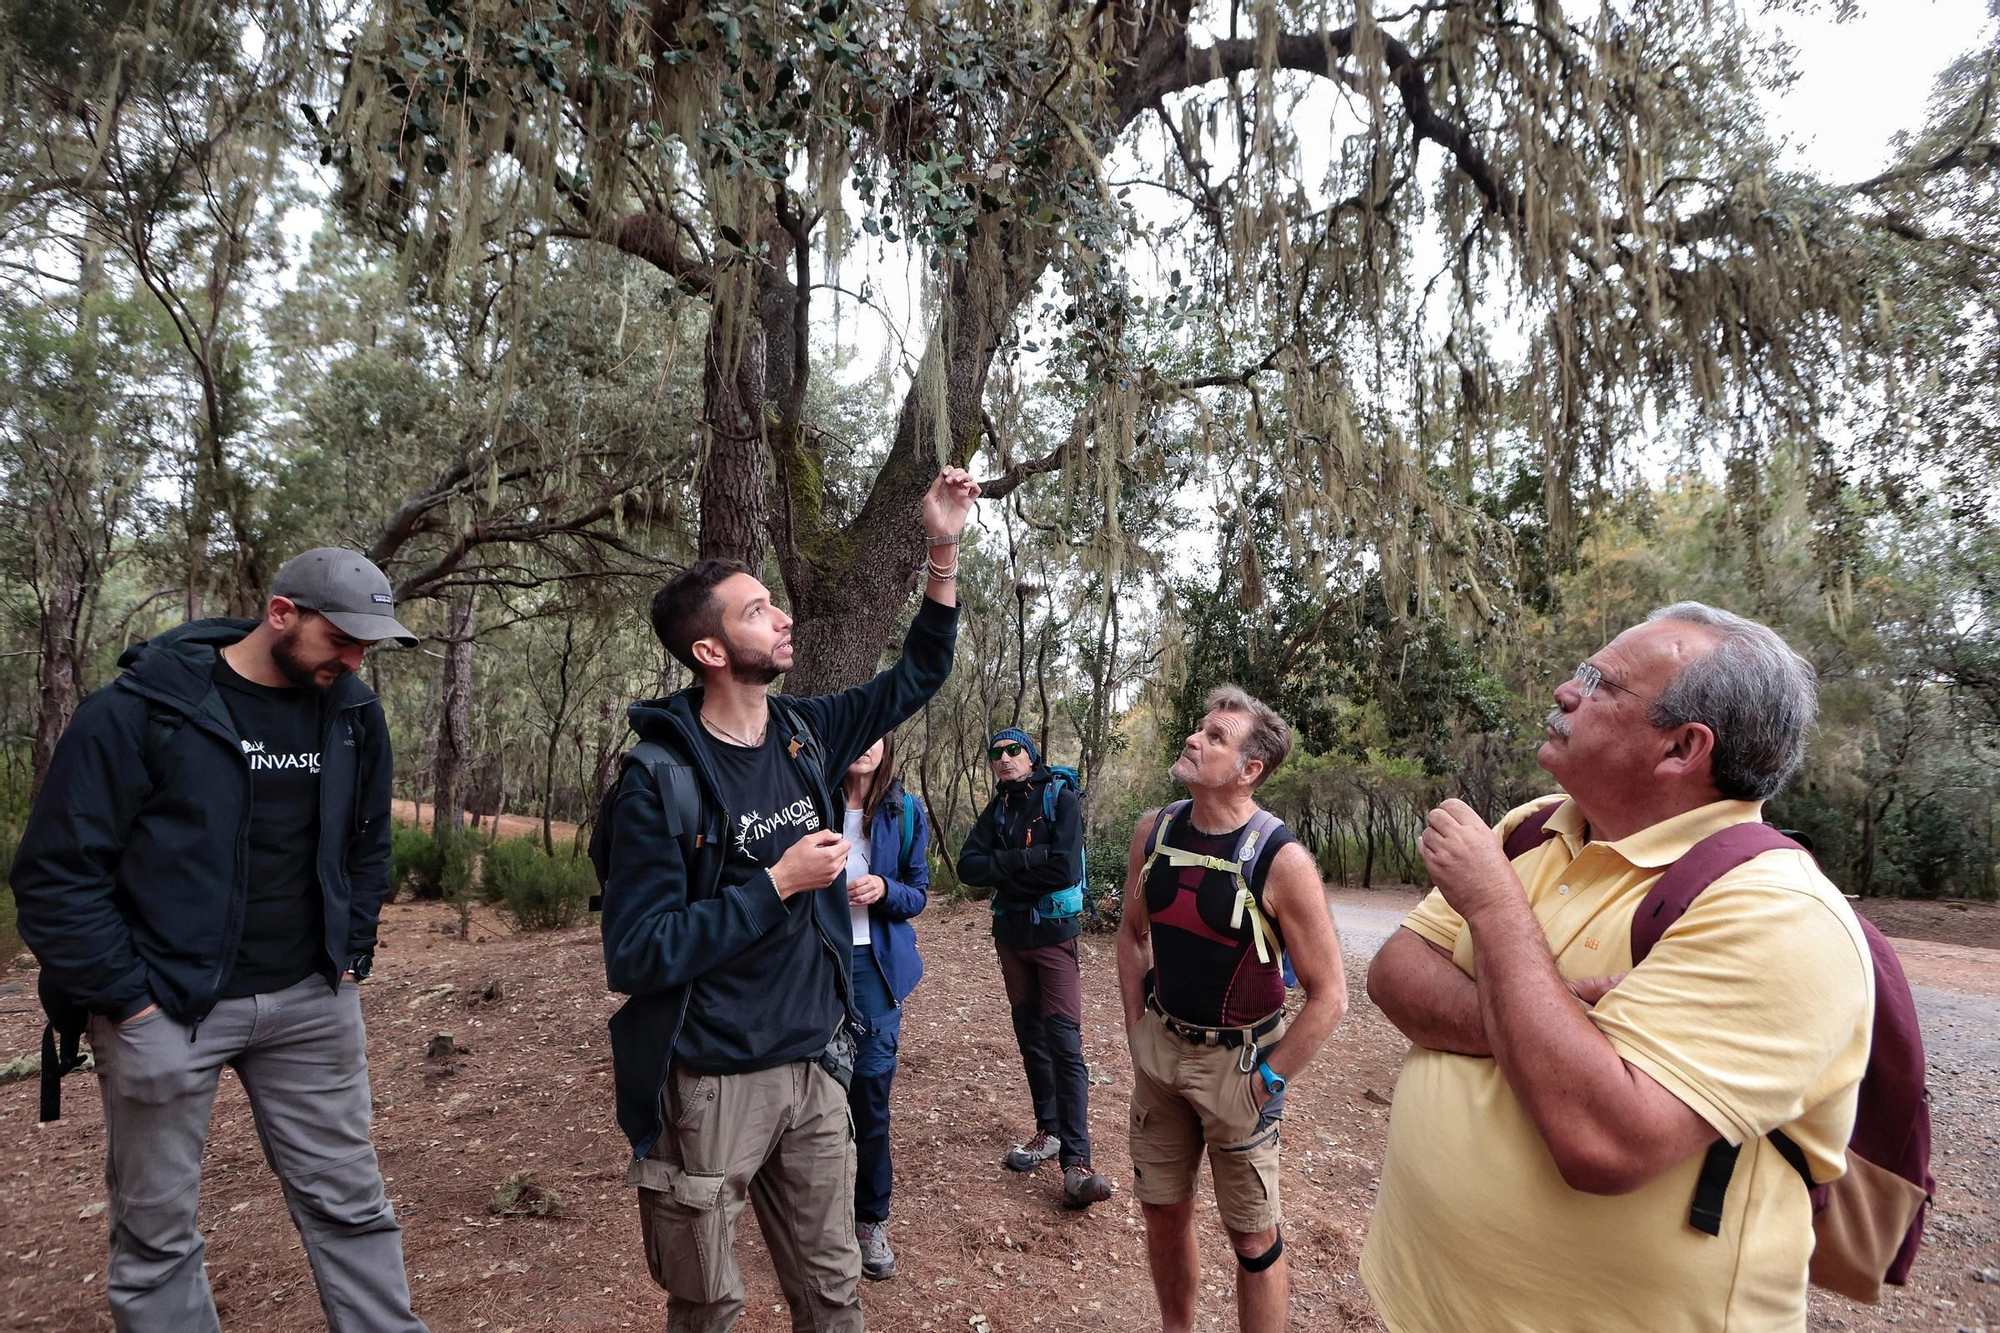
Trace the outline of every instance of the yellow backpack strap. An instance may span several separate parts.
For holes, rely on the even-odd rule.
[[[1238,888],[1230,924],[1232,929],[1242,929],[1245,916],[1249,918],[1251,935],[1260,963],[1268,964],[1281,949],[1274,929],[1258,905],[1248,877],[1257,863],[1259,846],[1270,830],[1282,826],[1275,817],[1260,809],[1250,822],[1238,850],[1238,859],[1229,869],[1236,879]]]
[[[1169,855],[1169,863],[1177,866],[1183,863],[1173,857],[1176,849],[1165,848],[1165,841],[1171,820],[1188,802],[1181,801],[1171,803],[1161,808],[1157,815],[1151,842],[1151,851],[1142,866],[1140,879],[1142,887],[1150,875],[1155,863],[1163,853]]]

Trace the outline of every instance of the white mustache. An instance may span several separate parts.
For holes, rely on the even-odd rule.
[[[1559,707],[1555,707],[1548,715],[1545,720],[1546,725],[1559,738],[1568,739],[1570,735],[1570,727],[1567,714]]]

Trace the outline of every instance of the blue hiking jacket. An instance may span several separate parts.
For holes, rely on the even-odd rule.
[[[686,864],[652,773],[644,764],[627,765],[613,802],[601,925],[609,988],[630,996],[609,1021],[617,1115],[638,1159],[647,1156],[663,1130],[661,1100],[693,985],[716,961],[734,956],[784,919],[786,905],[763,876],[725,891],[720,888],[722,830],[733,826],[699,735],[700,686],[660,699],[636,702],[627,710],[634,732],[691,758],[708,826],[692,867]],[[913,620],[898,663],[863,685],[822,697],[773,696],[770,724],[789,746],[804,721],[821,741],[821,765],[807,764],[801,746],[792,755],[824,828],[842,827],[840,781],[859,754],[922,708],[950,674],[959,610],[924,598]],[[850,1022],[859,1023],[851,993],[852,930],[843,874],[813,896],[815,925],[838,961],[836,977]],[[744,1014],[745,1030],[753,1030],[759,1015]]]
[[[923,968],[911,919],[922,913],[927,904],[929,876],[927,851],[930,832],[924,806],[897,778],[879,806],[869,833],[869,865],[885,882],[884,897],[869,906],[872,954],[892,997],[900,1005],[922,978]],[[914,824],[909,858],[902,856],[902,812],[905,806]]]

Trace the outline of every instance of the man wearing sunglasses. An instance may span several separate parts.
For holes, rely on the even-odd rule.
[[[1514,810],[1495,831],[1456,799],[1431,812],[1419,846],[1437,888],[1382,948],[1369,972],[1368,994],[1413,1043],[1396,1088],[1383,1170],[1361,1274],[1389,1329],[1660,1331],[1690,1333],[1736,1328],[1803,1330],[1813,1230],[1808,1192],[1771,1132],[1781,1129],[1822,1183],[1841,1174],[1870,1046],[1872,978],[1869,950],[1850,909],[1804,851],[1743,832],[1800,764],[1817,703],[1813,668],[1767,627],[1691,601],[1662,608],[1593,655],[1557,686],[1538,760],[1568,794]],[[1712,879],[1644,948],[1634,917],[1663,875],[1684,859]],[[1740,1160],[1716,1182],[1710,1167],[1715,1143],[1740,1145]]]
[[[963,883],[992,892],[993,934],[1035,1115],[1035,1133],[1003,1159],[1010,1170],[1026,1172],[1055,1157],[1063,1168],[1062,1194],[1065,1206],[1082,1209],[1111,1196],[1110,1182],[1092,1168],[1087,1121],[1089,1076],[1081,1045],[1082,998],[1077,943],[1082,923],[1083,819],[1076,791],[1046,765],[1032,739],[1017,727],[997,731],[987,752],[997,787],[962,848],[957,870]]]

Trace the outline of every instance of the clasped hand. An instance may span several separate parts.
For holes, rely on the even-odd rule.
[[[1504,895],[1520,896],[1522,888],[1491,827],[1463,801],[1451,798],[1430,812],[1419,842],[1420,853],[1436,887],[1454,910],[1467,920],[1503,900]]]

